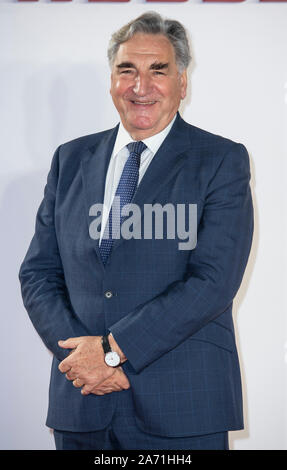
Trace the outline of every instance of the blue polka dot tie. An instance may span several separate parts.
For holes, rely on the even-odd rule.
[[[142,141],[137,141],[126,145],[130,153],[125,165],[116,191],[115,196],[109,215],[109,217],[100,246],[100,251],[103,263],[105,265],[112,248],[114,239],[118,236],[121,225],[125,216],[122,215],[122,208],[127,204],[131,203],[134,194],[137,187],[141,154],[147,147]]]

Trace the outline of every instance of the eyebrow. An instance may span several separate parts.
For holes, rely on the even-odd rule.
[[[158,70],[167,69],[169,64],[167,63],[156,62],[152,64],[151,63],[150,69],[153,70]]]
[[[151,71],[152,70],[160,70],[167,69],[169,65],[168,63],[156,62],[155,62],[149,67]],[[136,67],[133,63],[129,62],[123,62],[115,66],[118,68],[116,69],[131,68],[136,69]]]
[[[134,64],[130,62],[123,62],[117,65],[117,69],[128,68],[136,68]]]

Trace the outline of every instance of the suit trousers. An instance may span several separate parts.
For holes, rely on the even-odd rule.
[[[74,432],[58,430],[54,429],[54,437],[57,450],[156,450],[228,450],[228,432],[221,432],[197,436],[186,437],[168,437],[148,434],[140,429],[137,424],[135,419],[135,415],[131,393],[131,389],[117,392],[117,406],[112,421],[105,429],[92,432]]]

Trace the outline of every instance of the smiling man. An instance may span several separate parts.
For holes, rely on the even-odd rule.
[[[180,23],[151,12],[142,15],[112,35],[108,53],[111,70],[111,95],[121,122],[113,129],[80,138],[61,145],[55,152],[43,199],[37,215],[35,234],[20,270],[23,300],[32,322],[53,356],[47,425],[54,429],[56,449],[228,449],[228,431],[243,428],[241,383],[232,316],[232,302],[240,286],[250,251],[253,228],[253,211],[249,184],[250,174],[248,153],[243,145],[205,131],[186,123],[178,113],[181,100],[185,98],[190,55],[186,32]],[[180,251],[177,237],[119,237],[125,208],[134,203],[141,211],[145,205],[195,204],[197,208],[197,243],[194,249]],[[104,204],[98,240],[90,236],[89,226],[94,213],[91,209],[97,203]]]

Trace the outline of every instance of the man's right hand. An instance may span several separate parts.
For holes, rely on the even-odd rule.
[[[98,395],[102,395],[113,392],[117,391],[126,390],[130,388],[130,384],[128,379],[126,375],[121,367],[117,367],[112,375],[99,384],[95,387],[89,392]],[[76,387],[81,387],[85,384],[79,379],[76,379],[72,384]]]

